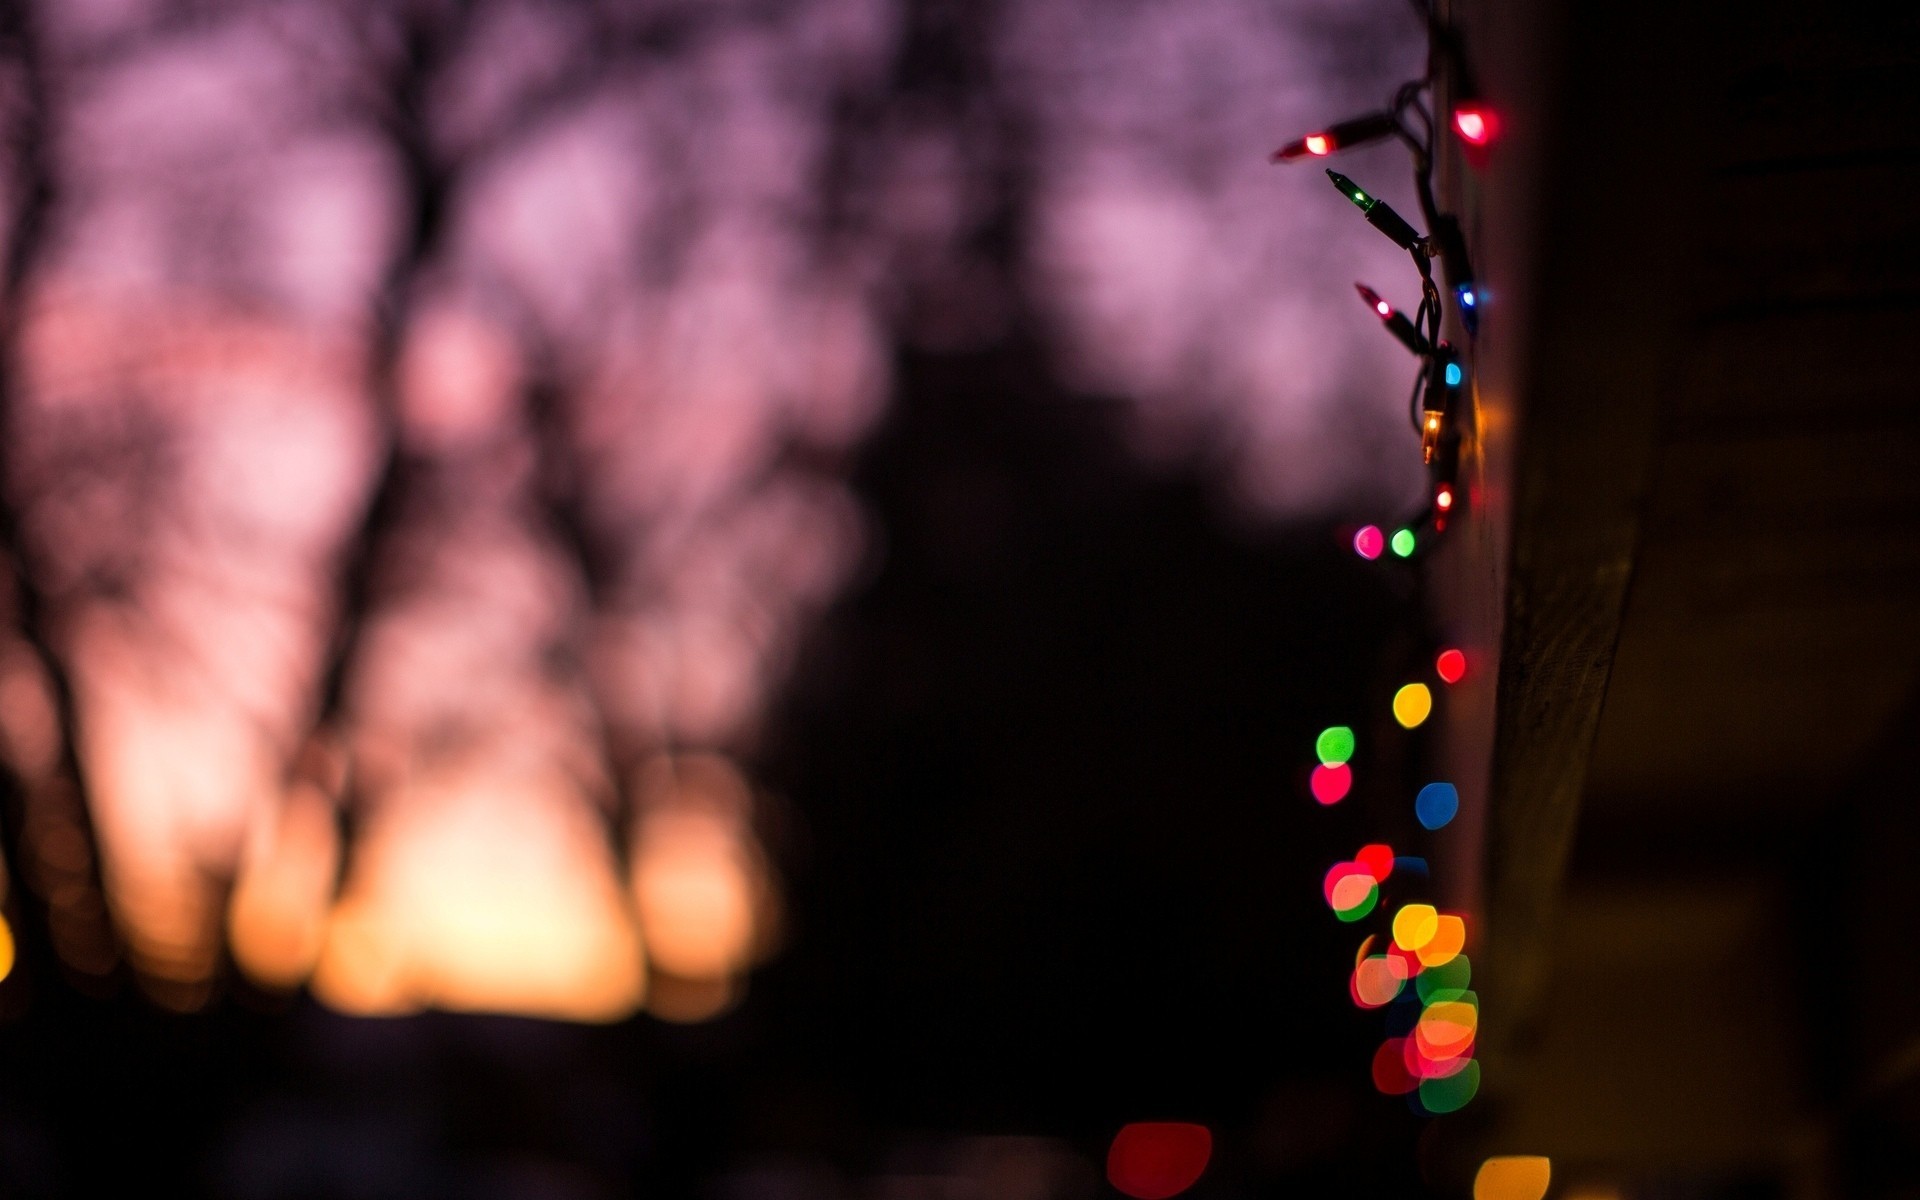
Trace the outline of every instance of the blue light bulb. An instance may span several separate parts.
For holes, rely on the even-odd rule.
[[[1457,387],[1462,383],[1463,373],[1459,364],[1450,362],[1446,365],[1444,375],[1446,385],[1450,387]]]

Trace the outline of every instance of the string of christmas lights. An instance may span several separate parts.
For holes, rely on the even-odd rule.
[[[1354,286],[1389,334],[1420,361],[1409,404],[1431,485],[1422,511],[1390,532],[1370,523],[1353,535],[1353,548],[1364,560],[1411,559],[1441,534],[1461,504],[1456,482],[1461,413],[1482,302],[1458,219],[1438,208],[1432,189],[1436,122],[1426,101],[1444,65],[1455,88],[1444,125],[1458,137],[1469,162],[1481,166],[1500,128],[1496,115],[1478,96],[1455,39],[1421,0],[1413,0],[1431,32],[1429,77],[1401,86],[1386,109],[1335,123],[1287,144],[1271,156],[1276,163],[1326,157],[1356,146],[1398,137],[1409,149],[1425,234],[1382,199],[1331,167],[1326,176],[1375,229],[1409,253],[1418,273],[1422,299],[1410,318],[1364,282]],[[1423,899],[1433,883],[1426,857],[1398,854],[1386,843],[1371,843],[1325,873],[1322,895],[1339,921],[1355,924],[1380,916],[1388,927],[1361,940],[1347,986],[1355,1006],[1383,1014],[1385,1034],[1370,1064],[1373,1083],[1383,1093],[1405,1097],[1415,1113],[1432,1116],[1457,1111],[1477,1095],[1481,1071],[1474,1054],[1479,1022],[1465,915],[1441,911]],[[1352,727],[1337,724],[1318,735],[1308,787],[1319,806],[1337,805],[1352,792],[1357,739]],[[1446,827],[1460,811],[1456,785],[1436,779],[1419,785],[1411,803],[1419,827],[1429,833]],[[1395,690],[1390,707],[1395,724],[1407,732],[1421,728],[1434,712],[1436,689],[1418,679]],[[1467,657],[1459,648],[1445,648],[1433,658],[1432,673],[1444,690],[1467,677]],[[1442,337],[1449,295],[1469,352],[1464,356]],[[1434,278],[1437,259],[1446,290]]]

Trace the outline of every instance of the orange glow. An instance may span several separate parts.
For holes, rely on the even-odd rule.
[[[14,967],[16,958],[16,944],[11,928],[4,915],[0,915],[0,981],[9,977]]]
[[[1392,932],[1395,945],[1410,953],[1415,953],[1433,939],[1437,932],[1439,923],[1437,910],[1432,906],[1425,904],[1410,904],[1401,907],[1392,921]]]
[[[708,979],[723,978],[746,967],[754,941],[756,880],[737,831],[722,819],[699,813],[662,813],[643,818],[634,865],[635,902],[642,935],[655,967],[687,978]]]
[[[344,1012],[378,1016],[429,1007],[461,1011],[495,1011],[579,1021],[613,1021],[633,1012],[644,994],[643,956],[616,882],[604,837],[568,779],[517,775],[504,763],[485,770],[478,765],[426,778],[387,797],[363,833],[345,894],[332,914],[312,985],[317,999]]]
[[[641,937],[656,970],[686,979],[724,980],[747,969],[760,937],[767,894],[765,874],[746,823],[751,805],[751,793],[742,775],[723,757],[704,755],[660,756],[645,769],[640,790],[642,813],[636,825],[632,888]]]
[[[1473,1187],[1473,1200],[1543,1200],[1551,1181],[1551,1160],[1544,1156],[1499,1156],[1486,1159],[1476,1174]]]
[[[1465,921],[1459,916],[1447,914],[1437,916],[1433,932],[1426,942],[1414,948],[1416,954],[1423,967],[1431,968],[1445,965],[1457,957],[1464,949],[1466,936]]]
[[[327,915],[339,861],[339,840],[332,807],[316,787],[306,783],[291,790],[277,816],[262,821],[242,858],[228,913],[228,930],[236,963],[255,980],[270,987],[293,988],[307,978],[318,959],[326,936]]]
[[[646,1011],[657,1019],[677,1024],[694,1024],[710,1020],[730,1010],[741,998],[742,987],[737,979],[689,979],[657,974],[650,981],[645,1004]]]

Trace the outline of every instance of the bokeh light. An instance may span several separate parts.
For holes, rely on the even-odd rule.
[[[1402,528],[1396,531],[1392,536],[1390,543],[1391,548],[1394,554],[1402,558],[1409,557],[1414,552],[1416,541],[1414,533],[1409,529]]]
[[[1466,657],[1460,649],[1450,648],[1440,652],[1436,659],[1436,672],[1442,681],[1450,685],[1457,683],[1465,676],[1467,665]]]
[[[1403,948],[1397,944],[1390,942],[1385,952],[1390,956],[1396,957],[1402,961],[1410,978],[1417,976],[1423,972],[1424,968],[1415,952]]]
[[[1435,782],[1426,785],[1417,793],[1415,804],[1416,816],[1422,826],[1429,830],[1437,830],[1450,823],[1457,813],[1459,805],[1458,792],[1453,784],[1445,782]]]
[[[1473,1061],[1473,1042],[1471,1038],[1458,1045],[1456,1052],[1444,1054],[1432,1052],[1424,1047],[1416,1029],[1414,1034],[1405,1040],[1404,1056],[1406,1070],[1416,1079],[1443,1079],[1459,1074]]]
[[[1414,1039],[1422,1054],[1435,1061],[1462,1055],[1472,1044],[1478,1032],[1478,1009],[1473,1000],[1463,998],[1458,1000],[1441,1001],[1428,1005],[1422,1013],[1415,1028]]]
[[[1135,1200],[1165,1200],[1187,1190],[1202,1176],[1210,1160],[1213,1136],[1205,1126],[1181,1122],[1135,1122],[1122,1127],[1111,1144],[1107,1161],[1107,1176],[1112,1187]]]
[[[1336,864],[1328,870],[1323,878],[1323,893],[1330,907],[1341,908],[1336,899],[1342,882],[1351,878],[1361,879],[1370,884],[1373,880],[1370,872],[1361,863],[1350,861],[1343,861]]]
[[[1430,690],[1423,682],[1406,684],[1395,693],[1392,703],[1392,711],[1397,722],[1404,728],[1411,729],[1418,727],[1428,719],[1432,710],[1432,695]]]
[[[1371,561],[1378,559],[1386,548],[1385,534],[1376,526],[1368,525],[1362,527],[1355,535],[1353,542],[1354,548],[1361,558]]]
[[[1465,1107],[1476,1095],[1480,1084],[1481,1072],[1479,1062],[1469,1062],[1463,1070],[1448,1076],[1421,1080],[1417,1094],[1420,1105],[1428,1114],[1441,1115],[1457,1111]]]
[[[1464,954],[1459,954],[1449,961],[1421,972],[1416,983],[1418,998],[1424,1003],[1461,999],[1471,983],[1471,960]]]
[[[1391,956],[1381,954],[1366,957],[1355,969],[1351,983],[1351,992],[1357,1004],[1364,1008],[1378,1008],[1390,1003],[1400,995],[1407,982],[1407,969],[1403,961]]]
[[[1376,881],[1384,883],[1392,873],[1395,860],[1390,846],[1383,844],[1370,844],[1362,847],[1355,857],[1354,862],[1364,868]]]
[[[1434,937],[1439,921],[1437,910],[1432,905],[1417,903],[1402,906],[1393,918],[1392,933],[1395,946],[1410,953],[1416,952]]]
[[[1345,763],[1337,764],[1323,764],[1313,769],[1309,787],[1316,801],[1325,807],[1343,800],[1351,788],[1352,776],[1350,769]]]
[[[11,974],[16,960],[16,944],[11,928],[4,915],[0,915],[0,980],[4,980]]]
[[[1420,1084],[1420,1079],[1407,1070],[1406,1063],[1407,1038],[1388,1038],[1377,1050],[1373,1059],[1371,1070],[1374,1085],[1380,1092],[1390,1095],[1406,1095],[1414,1092]]]
[[[1444,914],[1437,917],[1434,931],[1431,937],[1425,944],[1414,949],[1423,969],[1443,966],[1449,963],[1461,953],[1465,946],[1466,932],[1464,919],[1458,915]]]
[[[1364,894],[1355,902],[1337,905],[1335,909],[1336,915],[1342,922],[1350,923],[1358,921],[1371,914],[1377,904],[1379,896],[1379,887],[1368,880]],[[1343,888],[1353,884],[1354,880],[1343,881]],[[1349,896],[1343,894],[1340,899],[1344,901],[1349,900]]]
[[[1353,755],[1355,748],[1355,738],[1352,728],[1345,726],[1333,726],[1322,731],[1316,740],[1316,753],[1323,765],[1337,765],[1347,763]]]
[[[1484,1161],[1476,1174],[1473,1187],[1473,1200],[1543,1200],[1551,1181],[1551,1160],[1544,1156],[1528,1155],[1490,1157]]]

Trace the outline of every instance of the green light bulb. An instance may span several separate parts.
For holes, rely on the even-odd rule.
[[[1402,528],[1393,534],[1390,544],[1392,551],[1398,556],[1404,558],[1409,557],[1415,549],[1415,536],[1411,530]]]
[[[1327,174],[1337,187],[1346,194],[1364,211],[1370,210],[1376,202],[1361,189],[1349,178],[1328,168]]]

